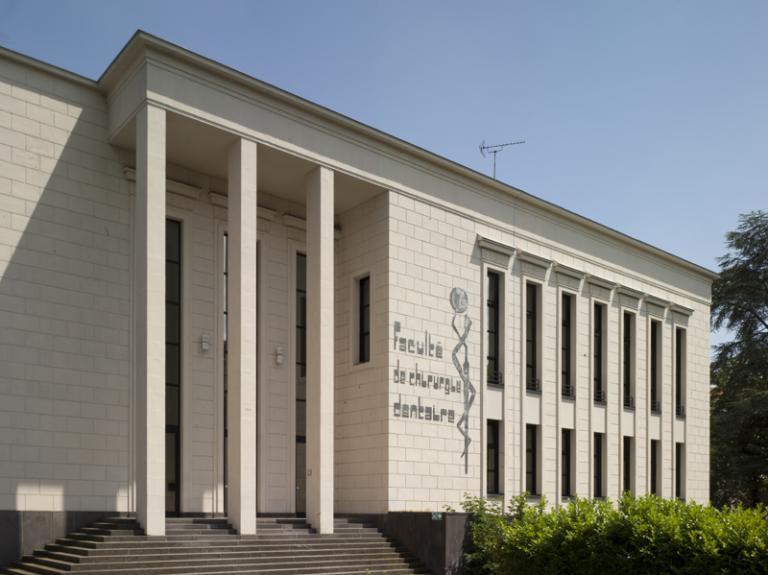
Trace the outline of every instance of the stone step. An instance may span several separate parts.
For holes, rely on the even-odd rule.
[[[392,544],[373,546],[350,546],[345,548],[331,547],[327,548],[318,546],[300,549],[267,549],[261,546],[248,548],[232,547],[218,547],[209,549],[180,551],[175,548],[166,548],[148,550],[144,553],[113,553],[97,555],[83,555],[71,553],[71,549],[67,548],[63,551],[46,549],[34,551],[35,556],[44,557],[77,564],[94,564],[118,562],[151,561],[204,558],[209,559],[251,557],[266,558],[359,555],[389,553],[408,554],[404,549]]]
[[[66,553],[75,556],[96,560],[103,556],[118,555],[130,557],[141,555],[149,555],[162,553],[195,554],[257,551],[262,553],[277,552],[288,552],[293,553],[311,551],[345,552],[345,550],[361,548],[370,549],[395,548],[394,544],[384,538],[375,541],[335,542],[322,540],[302,543],[288,543],[268,544],[258,543],[224,544],[220,545],[191,547],[187,546],[170,546],[102,547],[91,549],[68,545],[52,544],[46,545],[45,551]]]
[[[390,550],[381,552],[369,552],[365,554],[321,555],[265,557],[264,556],[234,557],[227,555],[220,557],[213,557],[206,555],[193,558],[164,558],[156,560],[148,560],[144,558],[139,562],[127,563],[123,561],[83,564],[73,563],[52,557],[32,556],[23,557],[25,562],[65,571],[72,571],[94,575],[124,569],[126,565],[131,565],[131,569],[155,573],[160,569],[164,572],[189,573],[215,569],[217,570],[244,567],[285,567],[299,565],[325,566],[332,565],[372,565],[384,562],[393,563],[400,562],[404,565],[410,566],[413,562],[412,558]]]
[[[227,518],[167,518],[165,524],[168,528],[175,525],[199,525],[203,526],[210,525],[230,525],[231,521]]]
[[[151,566],[140,564],[128,567],[123,564],[102,569],[84,570],[79,565],[76,572],[71,570],[72,565],[64,564],[46,564],[31,561],[26,558],[22,568],[43,575],[70,573],[87,573],[91,575],[114,575],[118,574],[129,575],[199,575],[211,573],[273,573],[310,574],[315,575],[348,569],[377,572],[383,569],[412,569],[412,564],[396,555],[380,558],[357,558],[351,559],[331,558],[324,561],[292,561],[286,560],[242,562],[226,562],[215,564],[206,564],[194,565],[165,563]]]
[[[197,537],[153,537],[139,536],[128,538],[106,538],[98,536],[89,536],[61,538],[55,541],[60,545],[72,545],[83,548],[96,549],[107,547],[116,548],[179,546],[179,547],[194,546],[214,546],[223,544],[234,545],[263,544],[306,544],[315,542],[338,543],[366,543],[374,541],[383,541],[387,539],[380,533],[369,533],[371,534],[347,535],[338,534],[326,535],[309,534],[290,536],[256,535],[250,536],[229,535],[225,537],[221,536],[213,538]]]
[[[322,535],[315,532],[302,517],[278,516],[258,516],[256,535],[238,535],[227,517],[180,517],[167,519],[165,536],[145,536],[134,517],[114,516],[97,521],[45,546],[3,572],[10,575],[197,575],[399,575],[427,573],[409,552],[389,540],[370,522],[338,517],[334,523],[335,534]]]
[[[323,573],[323,575],[422,575],[420,574],[429,575],[429,571],[422,568],[397,568],[391,569],[388,568],[384,569],[378,569],[374,572],[368,569],[358,570],[339,570]],[[297,573],[298,572],[289,570],[276,572],[256,572],[252,571],[242,572],[232,572],[226,574],[228,575],[268,575],[288,575]],[[8,575],[40,575],[36,571],[29,571],[21,567],[14,566],[6,569],[4,573]],[[54,570],[50,570],[45,573],[56,575],[61,575],[65,572],[58,572]],[[217,575],[216,572],[198,575]],[[312,575],[312,571],[302,573],[304,575]]]
[[[96,535],[118,536],[133,535],[143,535],[144,531],[138,528],[134,529],[111,528],[95,527],[82,527],[79,532]]]
[[[198,522],[190,523],[186,523],[176,522],[166,524],[166,531],[173,530],[173,531],[196,530],[224,530],[233,528],[228,522],[207,523]]]

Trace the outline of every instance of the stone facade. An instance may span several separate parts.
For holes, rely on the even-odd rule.
[[[572,429],[572,494],[595,494],[594,433],[605,433],[604,495],[615,500],[624,486],[624,437],[632,437],[630,486],[638,494],[651,490],[651,440],[659,441],[657,491],[706,502],[709,488],[709,297],[713,273],[646,245],[152,37],[139,33],[97,83],[5,50],[0,57],[0,509],[15,512],[115,512],[163,514],[146,508],[162,487],[166,461],[156,433],[164,424],[162,379],[164,355],[137,343],[137,333],[162,343],[162,276],[137,256],[143,244],[157,257],[163,199],[166,217],[182,222],[180,465],[181,512],[230,513],[235,486],[241,514],[255,501],[256,513],[295,513],[298,489],[305,489],[310,520],[320,524],[335,513],[376,514],[458,508],[465,494],[487,494],[487,420],[499,421],[499,491],[507,498],[526,490],[526,424],[538,425],[537,490],[555,505],[563,499],[562,429]],[[247,324],[234,357],[243,370],[236,403],[224,397],[224,236],[238,220],[243,293],[255,285],[255,319],[248,321],[247,301],[234,301]],[[318,366],[308,377],[307,432],[297,400],[297,254],[308,255],[307,364]],[[500,276],[500,369],[504,386],[486,384],[488,271]],[[526,283],[538,289],[538,393],[526,391]],[[594,401],[594,303],[605,305],[604,404]],[[562,397],[562,294],[571,294],[573,397]],[[631,374],[634,409],[623,406],[623,313],[634,314]],[[359,361],[360,279],[368,277],[370,289],[370,360]],[[650,325],[659,321],[658,414],[651,406]],[[224,450],[224,431],[233,421],[225,402],[239,409],[238,468]],[[227,206],[249,204],[249,180],[258,188],[256,217],[237,218]],[[684,329],[683,395],[676,397],[677,329]],[[252,261],[245,236],[256,229],[257,261]],[[297,464],[297,445],[305,439],[309,456]],[[244,196],[233,196],[233,172]],[[246,481],[248,465],[255,465],[253,485]],[[247,530],[247,517],[234,516],[236,525]],[[240,157],[253,151],[251,167]],[[306,467],[304,488],[296,481]]]

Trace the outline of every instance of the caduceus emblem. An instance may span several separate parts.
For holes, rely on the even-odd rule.
[[[467,313],[468,299],[466,292],[462,289],[453,287],[450,294],[450,302],[454,312],[452,323],[453,330],[459,339],[452,352],[452,361],[463,383],[464,412],[458,421],[457,426],[464,439],[464,449],[461,455],[465,460],[465,474],[468,474],[468,457],[471,440],[469,433],[469,413],[475,399],[476,391],[469,378],[468,346],[466,342],[472,323]],[[457,324],[458,319],[463,318],[463,326],[458,329]]]

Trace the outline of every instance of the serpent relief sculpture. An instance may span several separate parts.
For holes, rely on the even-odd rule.
[[[463,383],[464,412],[458,421],[457,426],[464,439],[464,449],[461,455],[465,461],[465,474],[468,474],[469,448],[472,441],[469,432],[469,414],[475,399],[476,391],[469,378],[469,368],[467,338],[469,334],[472,322],[467,313],[468,305],[468,298],[466,293],[463,289],[454,287],[450,294],[450,302],[454,312],[452,323],[453,330],[459,339],[452,352],[452,361]],[[463,321],[463,326],[457,329],[457,321],[460,317]]]

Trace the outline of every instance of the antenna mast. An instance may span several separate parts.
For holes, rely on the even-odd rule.
[[[493,154],[493,179],[496,179],[496,158],[497,154],[505,148],[509,146],[524,144],[526,140],[515,141],[497,145],[486,145],[484,139],[479,146],[480,153],[484,157],[486,157],[486,152]]]

